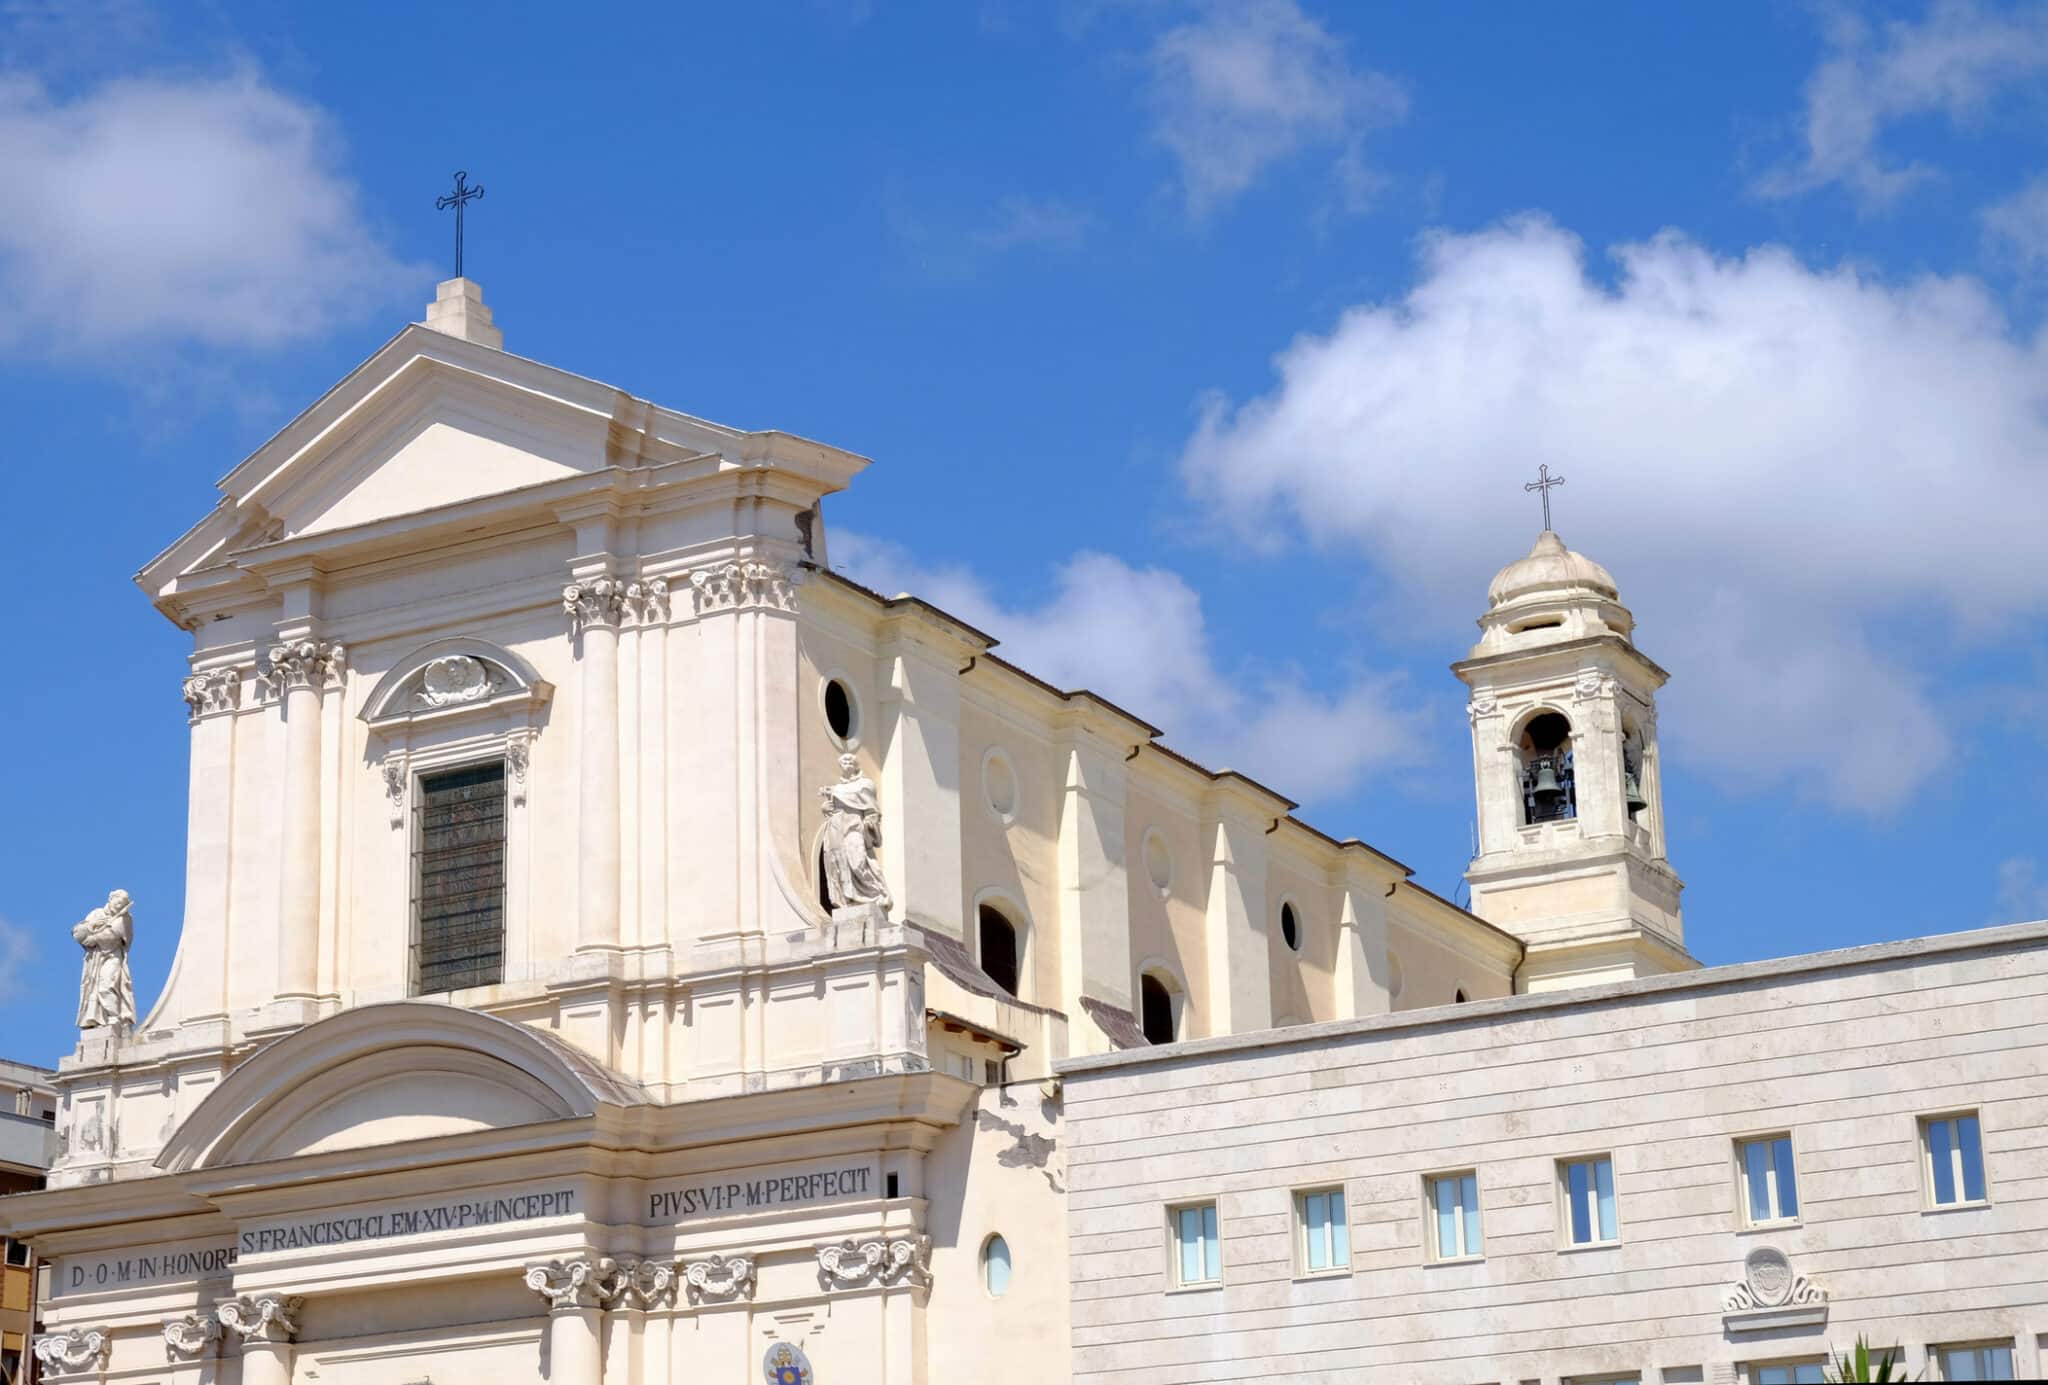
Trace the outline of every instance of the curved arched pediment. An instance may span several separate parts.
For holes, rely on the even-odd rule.
[[[432,641],[402,658],[378,681],[360,715],[371,726],[451,715],[480,708],[524,705],[532,709],[548,699],[553,687],[540,678],[530,663],[511,651],[477,638],[457,637]]]
[[[640,1104],[646,1099],[638,1087],[546,1033],[520,1024],[434,1002],[415,1001],[364,1007],[315,1023],[259,1051],[220,1083],[172,1136],[156,1163],[174,1172],[594,1116],[601,1107]]]

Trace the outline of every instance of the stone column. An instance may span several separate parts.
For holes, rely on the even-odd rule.
[[[312,998],[318,986],[321,862],[321,700],[326,678],[340,667],[342,649],[308,636],[285,641],[269,651],[271,678],[282,705],[286,726],[278,923],[278,993],[281,997]]]
[[[297,1296],[273,1294],[238,1297],[220,1304],[217,1315],[222,1326],[239,1337],[242,1344],[241,1385],[292,1385],[293,1343],[298,1331],[297,1318],[304,1300]]]
[[[573,582],[564,589],[563,600],[579,650],[578,728],[579,748],[579,949],[616,949],[620,942],[621,844],[618,712],[618,629],[626,591],[623,581],[602,573]]]
[[[620,1269],[611,1257],[589,1256],[531,1266],[525,1271],[524,1284],[547,1300],[549,1313],[547,1385],[603,1385],[602,1319],[605,1302],[619,1290]]]

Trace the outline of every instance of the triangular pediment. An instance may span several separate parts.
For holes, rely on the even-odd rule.
[[[602,383],[414,324],[409,326],[219,481],[222,500],[214,511],[141,571],[136,580],[166,613],[185,625],[204,619],[246,579],[237,572],[248,555],[288,549],[293,560],[341,557],[363,536],[410,526],[410,517],[437,517],[462,527],[465,510],[510,503],[536,505],[582,485],[634,488],[618,479],[651,469],[678,476],[701,469],[774,467],[820,493],[839,489],[867,463],[862,457],[780,433],[741,431],[669,410]]]
[[[494,495],[595,470],[603,461],[573,427],[548,428],[492,409],[484,391],[467,381],[427,380],[410,407],[307,471],[272,507],[278,537],[289,538],[344,529]]]

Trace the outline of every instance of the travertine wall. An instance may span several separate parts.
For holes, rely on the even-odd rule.
[[[1992,1339],[2013,1344],[2020,1377],[2036,1374],[2048,1299],[2048,923],[2022,926],[1289,1031],[1066,1063],[1076,1381],[1397,1380],[1433,1385],[1619,1377],[1738,1381],[1742,1363],[1817,1356],[1858,1336],[1905,1346],[1917,1370],[1930,1346]],[[1774,1245],[1829,1297],[1825,1326],[1744,1333],[1724,1325],[1724,1301],[1756,1245]],[[1964,1109],[1981,1112],[1988,1205],[1929,1211],[1918,1153],[1918,1116]],[[1789,1130],[1795,1144],[1802,1222],[1746,1232],[1737,1212],[1733,1139]],[[1612,1153],[1621,1237],[1612,1248],[1560,1249],[1556,1160]],[[1478,1170],[1486,1255],[1479,1263],[1431,1264],[1424,1251],[1423,1176],[1470,1167]],[[1336,1278],[1295,1279],[1290,1190],[1342,1183],[1350,1201],[1352,1272]],[[1164,1207],[1211,1197],[1220,1201],[1223,1283],[1216,1289],[1169,1289]]]

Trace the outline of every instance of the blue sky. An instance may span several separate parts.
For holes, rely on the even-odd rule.
[[[1720,963],[2048,914],[2047,569],[2037,549],[2048,506],[2048,8],[1992,5],[1337,6],[1290,0],[612,7],[161,7],[9,0],[0,13],[0,491],[13,522],[17,656],[0,698],[12,744],[0,797],[0,1047],[42,1063],[70,1048],[77,957],[68,926],[117,883],[136,896],[138,997],[146,1007],[167,972],[183,894],[185,638],[148,607],[129,575],[212,504],[212,481],[420,311],[449,265],[451,228],[431,204],[458,166],[483,184],[468,259],[514,349],[724,423],[788,429],[867,453],[877,464],[826,511],[836,558],[867,580],[955,605],[1039,673],[1114,695],[1196,756],[1259,774],[1330,832],[1363,836],[1454,893],[1472,817],[1464,692],[1444,667],[1467,649],[1489,576],[1533,541],[1539,514],[1521,482],[1551,464],[1563,537],[1614,569],[1646,650],[1674,675],[1663,702],[1672,847],[1694,952]]]

